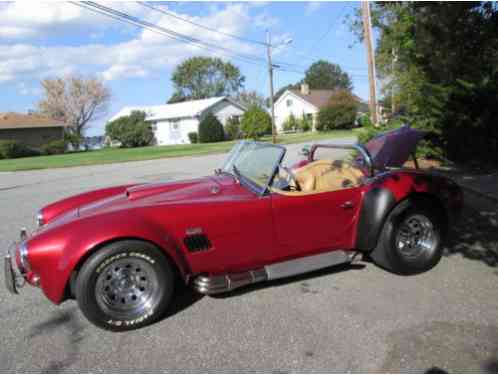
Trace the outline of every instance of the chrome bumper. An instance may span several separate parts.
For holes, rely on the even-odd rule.
[[[25,283],[24,275],[20,271],[15,263],[15,254],[13,254],[9,251],[7,255],[5,256],[4,261],[4,266],[5,284],[8,291],[13,294],[19,294],[19,289],[23,287]]]

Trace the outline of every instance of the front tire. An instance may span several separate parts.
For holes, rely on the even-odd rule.
[[[439,212],[422,200],[418,201],[409,200],[402,203],[388,216],[381,233],[377,246],[372,252],[370,256],[378,265],[392,272],[405,275],[421,273],[430,270],[440,261],[443,251],[442,247],[443,219]]]
[[[154,322],[164,314],[169,305],[173,294],[174,278],[173,271],[169,262],[159,249],[150,243],[134,240],[125,240],[109,244],[100,249],[86,261],[78,274],[75,287],[76,298],[79,306],[86,318],[94,324],[107,330],[118,331],[125,331],[139,328]]]

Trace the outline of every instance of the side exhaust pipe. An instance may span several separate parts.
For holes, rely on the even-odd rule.
[[[331,252],[294,259],[265,266],[259,269],[243,272],[209,276],[202,275],[195,278],[193,282],[193,286],[199,293],[206,294],[214,294],[227,292],[244,286],[268,280],[273,280],[288,277],[313,271],[335,265],[352,262],[356,253],[339,250]]]

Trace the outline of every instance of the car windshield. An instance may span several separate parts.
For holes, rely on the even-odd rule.
[[[241,141],[234,146],[228,156],[221,170],[223,172],[232,174],[242,183],[247,186],[252,190],[259,194],[265,193],[272,180],[285,153],[284,147],[266,143],[247,141]]]

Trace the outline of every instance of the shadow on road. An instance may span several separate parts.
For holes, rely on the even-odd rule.
[[[47,367],[42,370],[42,373],[58,373],[63,372],[70,366],[78,360],[79,356],[81,343],[84,338],[84,333],[85,327],[79,320],[76,307],[57,313],[46,321],[37,324],[32,327],[30,333],[27,338],[31,339],[38,336],[48,336],[54,331],[65,330],[68,344],[66,345],[65,358],[61,360],[51,360]]]
[[[494,204],[486,199],[469,195],[465,197],[466,199],[466,206],[458,223],[450,230],[445,251],[445,255],[449,256],[459,253],[467,258],[481,261],[492,267],[498,267],[498,205]]]

